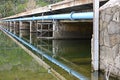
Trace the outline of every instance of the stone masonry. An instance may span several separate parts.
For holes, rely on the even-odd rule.
[[[104,72],[109,72],[113,75],[119,77],[120,77],[120,1],[118,0],[110,0],[110,1],[105,4],[105,5],[100,8],[100,45],[99,43],[100,47],[100,69],[106,71]]]

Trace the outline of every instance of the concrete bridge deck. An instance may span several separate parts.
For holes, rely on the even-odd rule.
[[[4,19],[16,18],[21,17],[36,16],[46,15],[57,14],[65,13],[69,13],[73,11],[77,12],[80,11],[78,12],[89,11],[93,11],[93,0],[66,0],[53,4],[47,6],[41,7],[28,11],[17,14],[9,17],[3,18]],[[100,7],[102,5],[107,1],[109,0],[99,0],[100,2]]]

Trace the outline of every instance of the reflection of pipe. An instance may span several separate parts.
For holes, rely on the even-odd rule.
[[[6,21],[22,21],[35,20],[65,20],[70,19],[71,20],[84,19],[93,19],[93,12],[89,12],[77,13],[72,13],[74,12],[68,14],[64,14],[50,15],[45,16],[33,17],[21,18],[13,19],[3,20]]]
[[[27,46],[41,55],[53,63],[57,65],[72,75],[81,80],[88,80],[86,77],[81,74],[80,74],[67,66],[60,62],[48,55],[39,50],[32,45],[28,43],[22,39],[18,37],[14,34],[5,29],[1,27],[0,28],[1,30],[7,33],[19,41],[23,44]]]

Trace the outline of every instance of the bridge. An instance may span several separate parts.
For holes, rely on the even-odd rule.
[[[91,39],[93,40],[91,44],[93,45],[92,48],[93,52],[92,54],[93,66],[94,70],[98,70],[99,62],[99,22],[99,5],[101,6],[105,4],[108,1],[106,0],[100,0],[100,4],[98,0],[66,0],[61,2],[53,4],[43,7],[38,8],[33,10],[21,13],[8,17],[1,19],[1,24],[5,26],[4,29],[1,28],[1,30],[7,31],[6,32],[20,41],[42,55],[46,58],[51,61],[51,60],[52,59],[47,56],[40,53],[43,53],[39,51],[29,44],[21,40],[20,38],[24,36],[29,36],[30,38],[30,43],[32,43],[32,33],[36,33],[37,34],[37,38],[48,39]],[[61,64],[55,60],[52,60],[52,62],[67,70],[65,71],[69,72],[78,78],[81,78],[82,75],[78,76],[78,74],[73,71],[73,72],[68,68],[66,68]],[[18,35],[20,36],[18,37],[14,36],[13,34]]]

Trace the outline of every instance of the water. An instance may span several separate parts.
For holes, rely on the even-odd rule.
[[[81,39],[75,40],[57,40],[41,39],[37,39],[35,34],[34,33],[30,42],[32,44],[42,51],[46,53],[54,58],[68,66],[74,70],[78,72],[86,77],[90,80],[105,80],[105,74],[100,72],[92,72],[91,63],[91,41],[90,39],[80,40]],[[75,78],[69,74],[68,74],[61,69],[57,67],[53,64],[47,61],[46,61],[48,64],[52,66],[52,68],[53,68],[61,74],[63,74],[64,77],[69,80],[77,80],[77,78]],[[110,80],[118,80],[116,79],[110,78]],[[27,37],[27,38],[29,42],[29,37]]]
[[[57,80],[53,75],[49,74],[47,70],[46,70],[35,61],[35,59],[34,59],[29,55],[14,42],[7,36],[1,31],[0,32],[0,80]]]
[[[71,68],[76,71],[90,79],[91,79],[91,45],[90,47],[91,41],[89,40],[79,40],[81,39],[77,40],[55,40],[41,39],[37,39],[35,34],[34,36],[33,34],[32,39],[30,42],[32,44],[42,51],[53,57],[59,61],[63,63]],[[24,39],[28,41],[30,40],[29,37],[24,37]],[[59,68],[54,68],[55,65],[52,67],[55,69],[57,69],[59,73],[60,70],[58,70]],[[74,78],[73,77],[73,76],[71,77],[76,80],[78,79]],[[67,76],[71,76],[71,75],[68,74]],[[52,63],[49,64],[52,65]],[[66,75],[65,76],[66,78]]]
[[[31,43],[31,44],[35,46],[42,51],[46,53],[54,58],[68,66],[74,70],[78,72],[86,77],[90,80],[105,80],[104,74],[99,73],[101,72],[96,72],[92,73],[91,70],[92,72],[91,65],[91,48],[90,44],[91,46],[91,42],[88,38],[88,40],[79,40],[81,39],[77,40],[54,40],[42,39],[38,39],[37,40],[36,35],[33,34],[33,35],[30,42],[30,37],[28,36],[22,38],[26,40],[26,41]],[[45,59],[42,59],[47,63],[54,69],[61,74],[68,80],[78,80],[78,79],[74,77],[57,66],[51,63]],[[114,79],[112,78],[109,80],[116,80],[118,79]],[[37,56],[41,57],[40,55]],[[30,73],[29,71],[28,73]]]

